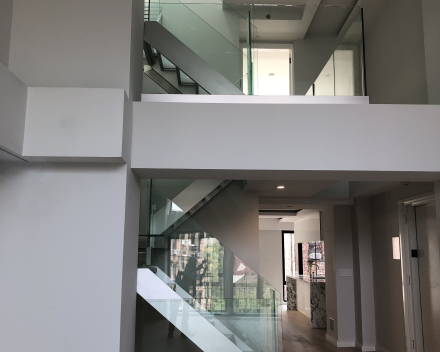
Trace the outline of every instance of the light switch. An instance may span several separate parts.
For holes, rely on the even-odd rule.
[[[344,277],[350,277],[352,276],[352,272],[351,269],[339,269],[339,276]]]

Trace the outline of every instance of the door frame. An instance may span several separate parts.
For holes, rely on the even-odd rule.
[[[429,192],[423,194],[404,199],[398,201],[399,225],[400,248],[401,260],[402,288],[404,308],[406,346],[407,352],[424,352],[423,341],[423,332],[420,291],[419,277],[418,258],[412,256],[412,251],[418,249],[415,208],[417,206],[435,204],[435,192]]]

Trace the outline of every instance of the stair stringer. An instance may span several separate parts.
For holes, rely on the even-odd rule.
[[[152,221],[154,234],[164,236],[168,235],[181,225],[187,218],[192,216],[227,186],[233,181],[227,180],[221,181],[201,180],[196,180],[172,200],[173,204],[169,204],[165,207],[159,210],[153,217]],[[174,216],[170,216],[172,206],[177,206],[180,210],[174,212]],[[160,222],[161,218],[165,222]],[[199,201],[198,199],[203,195],[203,196]]]
[[[207,92],[213,95],[243,95],[243,92],[230,82],[222,75],[171,33],[157,22],[148,21],[144,23],[144,41],[154,48]]]

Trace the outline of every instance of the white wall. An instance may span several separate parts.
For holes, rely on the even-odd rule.
[[[437,132],[440,128],[440,106],[384,105],[328,105],[228,104],[176,103],[169,104],[153,103],[134,103],[133,168],[168,170],[175,177],[179,177],[176,170],[210,170],[219,178],[228,178],[218,170],[230,170],[235,171],[250,170],[255,175],[255,170],[283,170],[290,171],[317,170],[362,171],[363,181],[367,180],[368,172],[388,171],[403,172],[404,177],[412,178],[410,171],[425,172],[440,172],[440,162],[437,151],[440,147],[440,142]],[[292,131],[295,131],[295,145],[306,146],[301,153],[292,153]],[[162,146],[151,151],[150,145]],[[163,135],[167,136],[167,143],[163,143]],[[185,138],[191,134],[198,138]],[[267,174],[272,179],[278,176]],[[336,179],[342,178],[340,173]]]
[[[144,14],[144,0],[132,0],[131,19],[131,39],[130,62],[130,89],[127,93],[130,100],[136,101],[140,101],[141,99],[143,80],[143,38]]]
[[[17,155],[22,155],[25,127],[27,92],[27,87],[5,66],[0,61],[0,144],[0,148]]]
[[[371,103],[376,104],[428,104],[428,99],[422,17],[422,1],[380,0],[363,2],[365,25],[365,45],[367,88]],[[433,37],[428,38],[428,44],[435,37],[434,41],[438,41],[438,37],[432,32]],[[438,22],[438,16],[435,21],[436,26]]]
[[[26,159],[39,161],[52,160],[69,160],[74,157],[78,160],[104,160],[121,162],[128,157],[127,149],[124,151],[123,139],[124,135],[124,123],[131,118],[131,105],[128,101],[123,89],[39,88],[29,88],[27,106],[25,137],[23,155]],[[125,132],[131,135],[131,123],[129,128],[125,125]],[[125,149],[131,144],[125,144]]]
[[[280,234],[281,232],[282,231],[293,231],[294,229],[294,223],[292,222],[281,222],[276,218],[259,218],[259,227],[260,231],[268,230],[269,231],[278,230]]]
[[[9,58],[10,41],[11,35],[12,20],[13,0],[1,0],[0,3],[0,62],[6,66],[8,66]]]
[[[121,301],[121,311],[120,352],[133,352],[135,348],[136,308],[137,276],[138,253],[139,233],[140,199],[140,181],[128,166],[127,169],[126,201],[125,214],[125,224],[124,229],[125,233],[123,245],[123,255]]]
[[[283,290],[283,278],[282,245],[282,231],[290,231],[294,232],[294,222],[280,222],[275,218],[259,218],[259,243],[260,275],[282,294]]]
[[[29,87],[70,87],[93,88],[124,88],[128,95],[135,91],[130,88],[131,72],[136,64],[141,84],[142,74],[141,59],[134,58],[135,55],[142,55],[141,34],[132,42],[132,26],[133,6],[138,7],[142,0],[101,0],[83,1],[41,0],[37,1],[18,0],[14,1],[9,64],[9,69]],[[142,33],[142,22],[138,16],[136,20],[136,29]],[[132,51],[132,47],[137,49]]]
[[[279,292],[283,295],[283,290],[282,245],[282,232],[278,230],[259,230],[259,243],[260,275]]]
[[[316,241],[320,241],[321,240],[319,212],[313,217],[309,218],[295,222],[295,243],[304,243]]]
[[[139,194],[135,180],[130,175],[127,188],[127,165],[53,164],[26,164],[20,165],[2,164],[0,168],[0,282],[0,350],[11,352],[34,351],[60,352],[133,351],[134,337],[134,304],[135,300]]]

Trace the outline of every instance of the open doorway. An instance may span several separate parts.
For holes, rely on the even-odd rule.
[[[291,210],[278,211],[274,210],[260,210],[260,270],[261,274],[273,281],[280,289],[287,310],[299,312],[309,320],[310,328],[319,329],[325,329],[327,321],[326,316],[325,263],[325,251],[321,233],[320,211],[313,209],[296,209],[293,205]]]
[[[440,231],[437,220],[434,192],[401,201],[399,205],[400,229],[400,246],[404,303],[406,338],[407,352],[413,351],[420,352],[437,350],[440,343],[440,338],[435,330],[440,323],[440,273],[438,269],[440,265],[439,238]]]
[[[293,45],[289,44],[269,44],[259,43],[257,48],[252,49],[256,64],[253,68],[254,74],[254,95],[268,95],[287,96],[293,94],[292,65],[292,59]],[[245,93],[247,90],[247,82],[245,79],[244,84]],[[246,62],[244,62],[244,67],[243,72],[246,72]]]

